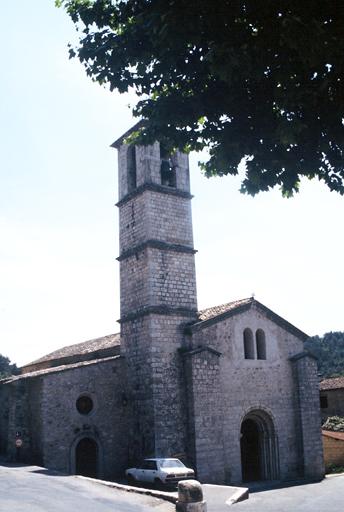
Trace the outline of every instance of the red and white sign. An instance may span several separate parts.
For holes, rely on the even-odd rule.
[[[15,442],[16,447],[18,448],[22,447],[23,443],[22,439],[17,438]]]

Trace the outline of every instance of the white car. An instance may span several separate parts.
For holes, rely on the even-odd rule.
[[[150,459],[145,459],[139,467],[127,469],[125,473],[129,483],[133,485],[138,482],[152,483],[156,485],[166,485],[171,484],[175,485],[178,481],[188,479],[193,479],[195,475],[193,470],[191,468],[187,468],[179,459],[171,458],[148,458]]]

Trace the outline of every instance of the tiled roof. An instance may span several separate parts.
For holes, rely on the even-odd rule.
[[[330,431],[322,430],[322,435],[327,436],[325,437],[330,437],[339,440],[344,441],[344,432]]]
[[[209,320],[215,317],[228,312],[236,309],[239,307],[250,304],[254,301],[253,297],[247,298],[233,301],[228,303],[205,309],[198,312],[198,321],[204,321]]]
[[[64,371],[82,367],[117,360],[122,356],[117,355],[114,356],[98,359],[83,361],[71,364],[67,364],[53,367],[49,368],[46,368],[35,371],[28,372],[17,376],[13,376],[2,380],[0,382],[5,384],[13,382],[24,379],[36,377],[48,374],[57,373]]]
[[[339,389],[344,388],[344,375],[343,377],[339,377],[324,379],[324,380],[320,382],[320,390],[324,391],[327,390]]]
[[[96,352],[102,351],[120,345],[120,335],[121,334],[117,333],[79,343],[67,346],[50,353],[34,361],[29,363],[23,367],[34,365],[49,361],[61,359],[74,356],[89,354]]]
[[[217,306],[205,309],[198,312],[198,316],[196,321],[192,322],[185,327],[185,332],[190,333],[208,326],[214,323],[244,312],[253,307],[257,309],[272,321],[284,329],[288,331],[302,340],[305,341],[309,336],[283,318],[278,315],[258,301],[254,297],[250,297],[230,302]]]

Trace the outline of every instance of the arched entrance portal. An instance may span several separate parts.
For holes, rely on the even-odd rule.
[[[255,421],[251,419],[247,419],[243,421],[241,428],[241,450],[242,472],[243,481],[252,481],[261,480],[261,471],[259,447],[259,432],[258,427]]]
[[[242,480],[246,482],[262,480],[275,480],[279,478],[278,444],[272,419],[265,411],[257,410],[249,413],[242,422],[241,427],[240,443],[241,453],[242,475]]]
[[[87,437],[83,437],[78,443],[75,448],[75,474],[96,478],[98,475],[98,447],[96,442],[94,439]]]

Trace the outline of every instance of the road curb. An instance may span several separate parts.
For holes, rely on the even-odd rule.
[[[132,492],[136,493],[150,496],[165,500],[175,504],[179,498],[171,493],[169,493],[164,491],[160,491],[138,487],[131,486],[102,480],[86,477],[79,475],[73,475],[78,478],[109,487],[109,488],[113,488],[121,490],[128,492]]]
[[[91,482],[106,486],[110,488],[114,488],[128,492],[131,492],[154,497],[160,499],[170,502],[174,504],[178,501],[178,497],[175,493],[171,493],[164,491],[160,491],[152,489],[149,489],[111,482],[103,480],[86,477],[79,475],[74,475],[75,477]],[[230,506],[238,502],[245,500],[249,498],[249,489],[244,487],[237,487],[233,495],[225,501],[226,506]]]
[[[247,488],[237,488],[237,489],[232,496],[232,497],[225,501],[226,505],[230,506],[241,501],[245,500],[249,498],[249,489]]]

